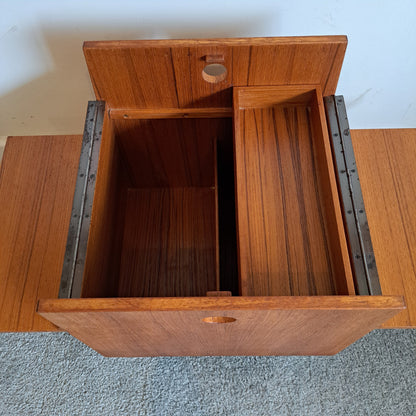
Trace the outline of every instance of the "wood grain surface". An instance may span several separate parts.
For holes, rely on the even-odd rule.
[[[124,216],[128,187],[130,183],[125,161],[124,161],[115,136],[113,123],[110,119],[106,110],[104,118],[98,166],[89,234],[82,286],[82,297],[96,297],[115,296],[117,292],[124,224]]]
[[[109,113],[111,119],[159,119],[182,118],[232,118],[233,114],[233,110],[231,106],[226,108],[185,108],[177,109],[179,108],[134,109],[111,109]]]
[[[321,37],[297,37],[201,40],[107,41],[84,43],[84,53],[97,99],[106,101],[111,108],[122,108],[126,109],[145,108],[232,107],[232,86],[288,85],[299,84],[307,84],[320,85],[325,96],[335,92],[347,44],[346,36],[323,36]],[[227,69],[227,76],[225,80],[215,84],[204,81],[202,71],[212,56],[221,56],[221,62]]]
[[[316,94],[316,89],[320,89],[319,85],[293,85],[291,86],[284,86],[274,87],[270,86],[260,87],[239,87],[234,89],[234,99],[233,101],[234,109],[259,108],[271,107],[279,105],[292,106],[300,105],[303,106],[308,105]]]
[[[324,219],[328,242],[330,248],[332,267],[335,272],[333,276],[337,294],[342,295],[348,294],[355,295],[355,289],[352,270],[349,256],[346,232],[344,226],[339,195],[338,191],[330,142],[326,120],[325,112],[322,94],[319,88],[317,88],[311,100],[310,112],[311,122],[311,131],[314,142],[313,150],[314,150],[316,174],[318,179],[317,183],[323,210],[325,213]]]
[[[241,294],[255,296],[278,295],[324,295],[349,294],[345,282],[345,266],[349,266],[348,260],[335,268],[333,247],[340,242],[332,243],[331,234],[327,232],[328,222],[326,217],[335,214],[325,209],[324,200],[332,197],[331,193],[336,192],[336,184],[321,181],[318,171],[332,165],[330,152],[325,156],[324,150],[316,146],[322,146],[314,132],[308,102],[294,106],[286,106],[281,103],[281,96],[288,97],[287,91],[282,92],[275,88],[278,106],[270,106],[273,88],[269,89],[266,101],[261,100],[263,89],[259,90],[260,99],[253,100],[255,108],[241,108],[240,99],[250,107],[250,101],[244,99],[246,90],[252,98],[256,88],[242,88],[235,91],[236,112],[235,117],[235,143],[237,206],[237,231],[239,247]],[[336,284],[337,279],[344,279],[344,293],[339,292],[341,286]],[[321,166],[317,166],[316,154],[324,155],[319,160]],[[293,96],[298,96],[298,88],[293,88]],[[318,122],[318,129],[326,128]],[[322,195],[322,188],[326,188],[326,195]],[[265,102],[268,107],[257,107]],[[340,214],[338,220],[343,228]],[[302,94],[308,99],[311,94]],[[340,231],[335,227],[334,234]]]
[[[228,133],[227,125],[232,123],[231,119],[165,119],[163,120],[114,120],[117,138],[120,145],[133,186],[138,188],[151,187],[209,187],[215,185],[215,142],[221,136]]]
[[[382,129],[378,130],[352,130],[352,139],[363,196],[383,295],[392,295],[397,294],[404,295],[407,306],[406,310],[397,315],[385,324],[384,328],[416,327],[416,170],[416,129]]]
[[[82,140],[82,135],[71,136],[44,136],[8,137],[0,172],[0,331],[53,331],[57,328],[34,312],[39,298],[56,298],[58,294],[76,179]]]
[[[39,313],[105,356],[220,355],[330,355],[338,352],[404,308],[403,299],[399,297],[336,296],[332,297],[258,297],[150,298],[48,300],[39,302]],[[236,321],[225,323],[211,323],[202,321],[231,321],[230,317]]]
[[[128,193],[118,296],[122,297],[171,296],[205,296],[207,291],[217,290],[217,242],[215,190],[210,188],[161,188],[157,189],[130,189]]]

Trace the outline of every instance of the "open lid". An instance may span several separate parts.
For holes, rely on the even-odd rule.
[[[232,86],[296,85],[301,84],[320,85],[324,95],[334,94],[338,80],[348,39],[344,36],[319,36],[315,37],[245,38],[206,40],[146,40],[124,41],[89,41],[84,43],[84,53],[97,99],[106,101],[110,108],[187,108],[232,107]]]

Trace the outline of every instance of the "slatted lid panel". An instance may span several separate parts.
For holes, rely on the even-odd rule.
[[[253,38],[205,40],[108,41],[88,42],[84,43],[84,53],[97,99],[106,101],[111,108],[161,108],[228,107],[232,105],[231,86],[293,85],[304,84],[320,85],[324,95],[334,94],[337,84],[347,43],[346,36],[323,36],[319,37]],[[215,63],[225,66],[227,73],[224,79],[216,83],[210,83],[203,78],[202,72],[207,65]]]

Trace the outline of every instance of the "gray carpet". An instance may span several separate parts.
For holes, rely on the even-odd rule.
[[[0,415],[228,415],[343,415],[416,416],[416,330],[376,330],[334,357],[251,357],[145,358],[104,358],[67,334],[0,334]]]

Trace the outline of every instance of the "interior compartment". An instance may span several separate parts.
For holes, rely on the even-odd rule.
[[[238,225],[237,229],[239,252],[241,294],[249,296],[301,296],[354,294],[352,278],[334,174],[334,170],[323,109],[321,93],[307,86],[290,86],[286,87],[244,87],[234,89],[235,152]]]
[[[83,283],[82,297],[157,297],[206,296],[207,292],[228,291],[238,295],[235,224],[232,141],[232,122],[230,118],[214,119],[191,119],[111,120],[106,116],[103,134]],[[221,160],[221,168],[217,170],[217,160]],[[227,277],[220,282],[220,274]]]
[[[105,118],[81,297],[159,297],[206,296],[208,292],[230,291],[233,295],[254,296],[302,296],[355,294],[321,94],[309,86],[290,86],[286,87],[243,87],[234,89],[234,124],[231,118],[110,119],[107,112]]]

